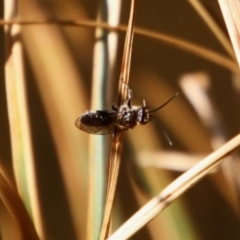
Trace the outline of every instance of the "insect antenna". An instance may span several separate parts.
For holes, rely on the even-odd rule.
[[[157,108],[149,111],[149,113],[151,113],[157,111],[162,108],[175,98],[179,93],[180,92],[176,92],[174,96],[173,96],[168,100],[160,106]]]
[[[173,144],[169,136],[166,131],[165,131],[163,127],[160,126],[161,130],[163,133],[168,142],[171,147],[173,146]]]
[[[157,108],[153,110],[149,111],[151,113],[157,111],[165,106],[176,97],[178,97],[176,96],[180,93],[178,92],[176,92],[172,97],[160,106]],[[161,126],[155,121],[153,122],[157,123],[158,126],[160,126],[160,128],[168,142],[171,147],[172,147],[173,144],[169,136],[162,126]]]
[[[173,145],[172,141],[170,137],[162,125],[157,121],[155,120],[157,119],[153,118],[150,120],[155,123],[160,129],[167,141],[171,148]]]

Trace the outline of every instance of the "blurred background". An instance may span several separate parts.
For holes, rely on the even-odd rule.
[[[146,36],[135,34],[134,39],[129,87],[133,90],[133,105],[141,105],[144,98],[150,110],[156,108],[176,93],[181,93],[170,104],[154,114],[154,120],[145,126],[139,126],[125,133],[124,145],[113,216],[115,229],[119,226],[147,202],[178,176],[239,132],[239,76],[235,59],[230,55],[200,16],[189,1],[158,1],[137,1],[135,26],[180,39],[213,51],[232,63],[231,67],[211,60],[208,54],[203,57],[191,50],[187,50],[173,44]],[[89,135],[77,129],[73,123],[80,114],[91,108],[91,100],[92,78],[94,69],[93,56],[95,28],[89,27],[54,25],[34,25],[22,26],[21,33],[23,49],[27,104],[29,111],[30,130],[43,223],[47,239],[85,239],[87,215],[89,180]],[[229,161],[215,172],[207,176],[171,205],[159,216],[133,236],[132,239],[240,239],[239,214],[238,155],[234,154]],[[101,1],[71,0],[67,1],[45,0],[19,0],[18,5],[19,18],[25,20],[52,19],[95,20]],[[12,178],[14,176],[8,114],[4,71],[6,44],[4,40],[4,29],[1,27],[0,38],[0,80],[0,107],[1,111],[0,124],[0,156],[1,164]],[[119,31],[115,68],[111,78],[110,99],[106,104],[106,108],[110,109],[112,104],[116,101],[117,87],[125,36],[125,32]],[[228,40],[228,34],[217,1],[199,1]],[[131,1],[121,1],[120,24],[127,25]],[[3,19],[4,13],[2,0],[0,10]]]

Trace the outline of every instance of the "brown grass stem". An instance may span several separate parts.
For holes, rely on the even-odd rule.
[[[114,199],[119,170],[120,163],[122,150],[123,138],[123,133],[116,131],[113,137],[112,143],[112,147],[110,157],[110,163],[107,194],[106,200],[106,204],[103,221],[102,229],[100,237],[100,240],[104,240],[108,236],[107,232],[109,228],[110,218],[112,210],[113,201]],[[128,90],[126,86],[128,86],[131,61],[132,49],[133,40],[134,32],[133,27],[134,29],[134,20],[135,0],[131,0],[131,7],[128,25],[125,42],[124,47],[123,55],[119,81],[118,94],[118,99],[117,103],[119,107],[126,101],[127,97],[127,92]]]

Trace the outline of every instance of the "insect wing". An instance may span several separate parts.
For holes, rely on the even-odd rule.
[[[86,133],[101,135],[110,134],[114,132],[116,119],[118,114],[114,111],[108,110],[101,110],[103,111],[89,112],[82,115],[77,119],[75,123],[76,127],[83,131],[88,132]]]

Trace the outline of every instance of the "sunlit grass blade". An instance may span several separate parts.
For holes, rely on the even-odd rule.
[[[165,208],[177,198],[195,184],[202,178],[217,166],[224,161],[224,159],[235,151],[240,147],[240,135],[238,135],[232,139],[220,148],[208,156],[195,166],[188,171],[183,174],[178,178],[170,184],[161,192],[144,206],[136,213],[115,232],[112,236],[107,239],[111,240],[122,240],[127,239],[131,236],[142,227],[150,221]]]
[[[25,78],[22,45],[20,41],[20,25],[15,25],[13,26],[5,26],[6,53],[5,76],[7,99],[9,121],[11,138],[11,142],[13,161],[13,166],[18,190],[32,218],[40,238],[44,238],[45,234],[44,232],[39,200],[38,189],[36,178],[35,165],[32,146],[30,123],[28,109]],[[16,8],[17,2],[13,1],[5,1],[5,18],[12,18],[17,16]]]
[[[240,67],[240,29],[239,25],[240,13],[240,5],[238,0],[218,0],[220,6],[226,25],[236,56],[239,65]]]

